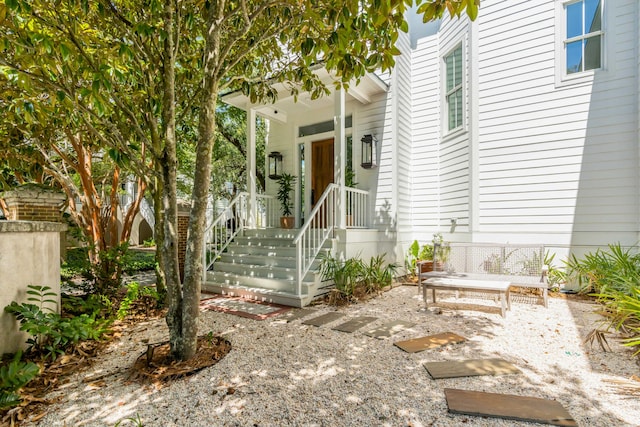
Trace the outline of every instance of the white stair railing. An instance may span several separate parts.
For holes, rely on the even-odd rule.
[[[238,194],[230,203],[227,207],[208,227],[205,232],[205,244],[203,253],[204,279],[206,281],[206,273],[213,265],[220,255],[234,238],[242,231],[246,223],[247,215],[247,203],[248,193],[243,192]]]
[[[302,282],[305,276],[309,271],[313,262],[325,243],[333,234],[336,222],[336,215],[335,211],[336,201],[339,194],[339,187],[335,184],[330,184],[326,189],[311,212],[309,218],[297,234],[293,242],[296,246],[297,262],[297,295],[302,295]]]
[[[243,192],[237,195],[229,204],[207,228],[205,232],[205,243],[203,253],[203,280],[206,280],[206,272],[211,269],[213,265],[220,256],[237,235],[247,228],[249,221],[249,193]],[[277,208],[275,196],[263,195],[257,195],[253,213],[256,223],[257,228],[262,228],[273,227],[276,223]]]
[[[348,187],[346,189],[346,228],[367,228],[369,225],[368,209],[369,203],[369,194],[367,191]]]

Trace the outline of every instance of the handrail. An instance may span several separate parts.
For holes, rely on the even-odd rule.
[[[335,200],[339,191],[339,186],[335,184],[329,184],[311,212],[309,218],[298,232],[293,241],[296,248],[297,295],[302,295],[302,282],[304,277],[309,271],[314,260],[326,241],[333,233],[335,226]]]
[[[237,195],[222,212],[208,227],[205,231],[205,243],[203,253],[203,280],[206,280],[206,274],[216,260],[234,238],[244,229],[246,221],[246,200],[248,196],[247,192],[242,192]],[[210,235],[210,240],[206,237]]]
[[[346,196],[346,228],[367,228],[369,225],[368,211],[369,213],[369,192],[364,190],[348,187],[345,188]]]

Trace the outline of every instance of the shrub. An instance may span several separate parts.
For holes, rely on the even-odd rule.
[[[40,367],[34,363],[21,360],[22,352],[18,352],[11,361],[0,366],[0,410],[10,408],[18,405],[22,402],[19,393],[20,389],[27,384],[40,373]]]
[[[624,249],[618,243],[609,245],[609,251],[599,249],[594,253],[588,253],[580,260],[574,255],[566,262],[567,276],[578,283],[582,292],[587,293],[593,292],[601,294],[611,291],[618,291],[630,296],[632,288],[640,282],[640,255],[630,248]]]
[[[391,286],[394,277],[398,267],[395,263],[384,265],[384,259],[386,254],[371,257],[369,264],[363,263],[363,275],[362,279],[367,293],[378,293],[387,286]]]
[[[90,316],[86,314],[69,318],[65,318],[55,312],[51,311],[45,313],[41,307],[43,302],[48,302],[44,298],[50,288],[46,287],[29,286],[30,290],[37,295],[28,298],[28,301],[39,302],[40,306],[30,303],[19,304],[14,301],[4,309],[7,313],[13,314],[20,323],[20,330],[24,331],[31,335],[27,340],[28,351],[40,355],[46,359],[55,360],[57,356],[65,353],[67,349],[72,348],[81,340],[97,340],[108,331],[107,327],[108,321],[97,321],[94,314]]]
[[[117,319],[123,319],[128,315],[134,303],[140,299],[145,299],[145,297],[154,301],[156,306],[160,298],[159,294],[155,288],[146,286],[141,286],[136,282],[132,282],[127,285],[127,292],[120,304],[120,306],[117,312]]]
[[[352,297],[357,283],[361,280],[363,273],[363,264],[361,260],[357,258],[352,258],[342,261],[332,256],[327,256],[322,259],[320,266],[320,270],[323,281],[328,280],[333,280],[336,289],[342,296],[348,300]]]
[[[579,259],[573,255],[567,262],[567,274],[579,283],[583,293],[590,293],[597,298],[607,309],[603,312],[608,318],[610,327],[623,333],[626,337],[624,344],[633,347],[640,346],[640,256],[637,252],[637,248],[624,249],[618,244],[611,244],[608,250],[598,250],[594,253],[590,253]],[[634,353],[640,355],[640,349]]]
[[[415,275],[416,267],[416,262],[424,260],[433,260],[433,245],[425,244],[421,246],[417,240],[414,241],[407,251],[405,258],[405,267],[411,275]]]
[[[350,258],[343,261],[329,255],[323,258],[320,267],[320,271],[323,281],[329,280],[333,280],[335,286],[330,295],[330,302],[335,304],[348,303],[356,299],[356,295],[366,295],[378,292],[385,287],[391,285],[397,268],[397,264],[389,264],[383,267],[385,254],[372,257],[368,265],[359,258]]]

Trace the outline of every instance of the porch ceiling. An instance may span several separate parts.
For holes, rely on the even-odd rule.
[[[235,91],[226,95],[221,98],[223,102],[237,107],[244,110],[254,109],[261,116],[280,122],[285,123],[289,114],[295,111],[318,109],[333,106],[333,97],[325,96],[313,101],[309,92],[301,92],[296,100],[290,93],[289,86],[285,83],[274,83],[274,87],[278,92],[277,102],[270,104],[252,104],[247,96],[240,91]],[[362,104],[369,104],[373,97],[388,90],[388,85],[377,76],[368,72],[356,87],[355,80],[346,92],[347,102],[354,99]],[[325,84],[332,87],[335,77],[322,67],[315,71]]]

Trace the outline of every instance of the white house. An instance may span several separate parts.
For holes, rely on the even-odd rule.
[[[295,201],[296,226],[291,265],[272,260],[269,277],[277,277],[280,268],[298,296],[306,293],[304,284],[320,246],[307,243],[330,238],[334,247],[350,256],[386,253],[389,260],[399,261],[414,238],[427,243],[435,232],[442,232],[446,240],[462,242],[535,243],[561,255],[591,251],[613,242],[634,246],[640,238],[640,3],[636,0],[539,0],[527,2],[484,0],[476,22],[463,17],[423,24],[418,16],[410,16],[410,33],[400,38],[396,68],[387,76],[368,75],[358,86],[314,102],[303,95],[296,102],[284,92],[274,105],[253,105],[239,93],[228,94],[224,101],[247,110],[249,117],[249,144],[254,144],[252,125],[257,114],[270,119],[267,153],[280,153],[285,171],[298,177]],[[260,288],[258,281],[243,283],[242,275],[262,276],[257,267],[225,271],[225,263],[256,266],[259,258],[219,260],[206,282],[226,282],[222,290]],[[267,180],[267,196],[255,195],[254,177],[250,177],[246,229],[274,226],[270,196],[277,192],[276,180]],[[249,244],[261,235],[241,230],[230,246]],[[362,160],[362,140],[373,140],[376,150],[372,159]],[[354,171],[357,191],[344,187],[346,170]],[[312,219],[313,208],[331,181],[324,205]],[[318,219],[328,209],[336,214],[335,218]],[[212,245],[222,249],[227,245],[214,236]],[[332,77],[321,68],[318,74],[329,82]],[[332,227],[328,235],[316,231]],[[255,161],[249,156],[249,171]],[[288,292],[284,286],[274,291]]]

